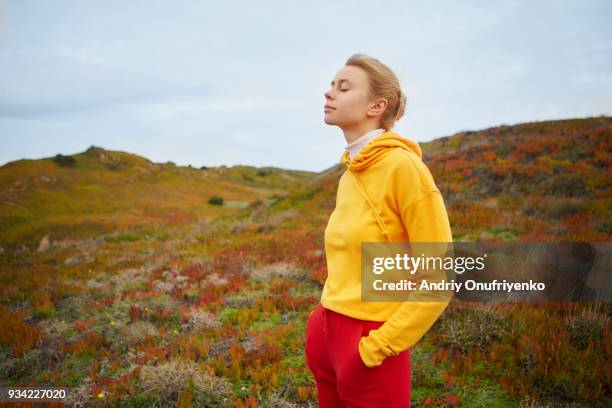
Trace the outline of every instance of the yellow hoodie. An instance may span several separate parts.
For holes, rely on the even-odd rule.
[[[340,179],[337,192],[336,203],[325,230],[325,246],[328,274],[321,296],[321,302],[324,307],[355,318],[364,320],[385,321],[378,329],[370,331],[368,336],[362,337],[359,344],[359,352],[364,363],[369,367],[379,366],[386,357],[396,355],[414,345],[429,329],[448,305],[449,301],[366,302],[361,300],[361,242],[452,242],[452,235],[444,202],[429,170],[422,161],[422,152],[418,144],[389,130],[372,140],[351,160],[347,149],[342,153],[341,161],[347,168]]]

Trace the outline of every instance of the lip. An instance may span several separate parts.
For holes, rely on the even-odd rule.
[[[326,105],[324,107],[324,111],[333,110],[334,110],[336,109],[330,106]]]

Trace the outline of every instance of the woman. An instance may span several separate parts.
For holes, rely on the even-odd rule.
[[[306,337],[307,365],[316,379],[320,407],[409,407],[411,384],[410,350],[435,322],[448,304],[449,298],[439,301],[367,302],[361,300],[361,242],[452,242],[451,231],[443,199],[428,169],[422,161],[422,153],[418,144],[395,133],[391,129],[404,114],[406,98],[394,73],[378,60],[363,54],[356,54],[350,57],[331,83],[331,87],[325,94],[324,123],[342,128],[347,144],[340,161],[347,167],[339,182],[335,206],[325,230],[325,245],[328,274],[319,303],[309,318]]]

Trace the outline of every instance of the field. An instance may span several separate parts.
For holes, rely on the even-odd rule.
[[[316,384],[304,362],[305,323],[319,300],[327,272],[322,231],[335,204],[336,187],[343,168],[338,164],[318,173],[240,166],[197,169],[150,161],[130,153],[109,151],[93,146],[81,154],[12,162],[0,167],[0,381],[3,386],[52,385],[70,387],[70,402],[76,406],[164,406],[265,407],[316,406]],[[522,124],[461,133],[422,144],[425,159],[444,197],[455,241],[494,240],[529,242],[556,241],[609,242],[612,234],[610,168],[612,145],[612,117],[592,118]],[[412,350],[412,399],[414,407],[603,407],[612,404],[612,335],[609,303],[481,304],[454,301],[426,335]]]

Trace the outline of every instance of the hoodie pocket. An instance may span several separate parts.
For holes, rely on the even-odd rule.
[[[368,336],[370,331],[373,330],[377,329],[385,323],[384,321],[380,322],[381,321],[363,321],[362,326],[362,337],[367,336]]]

